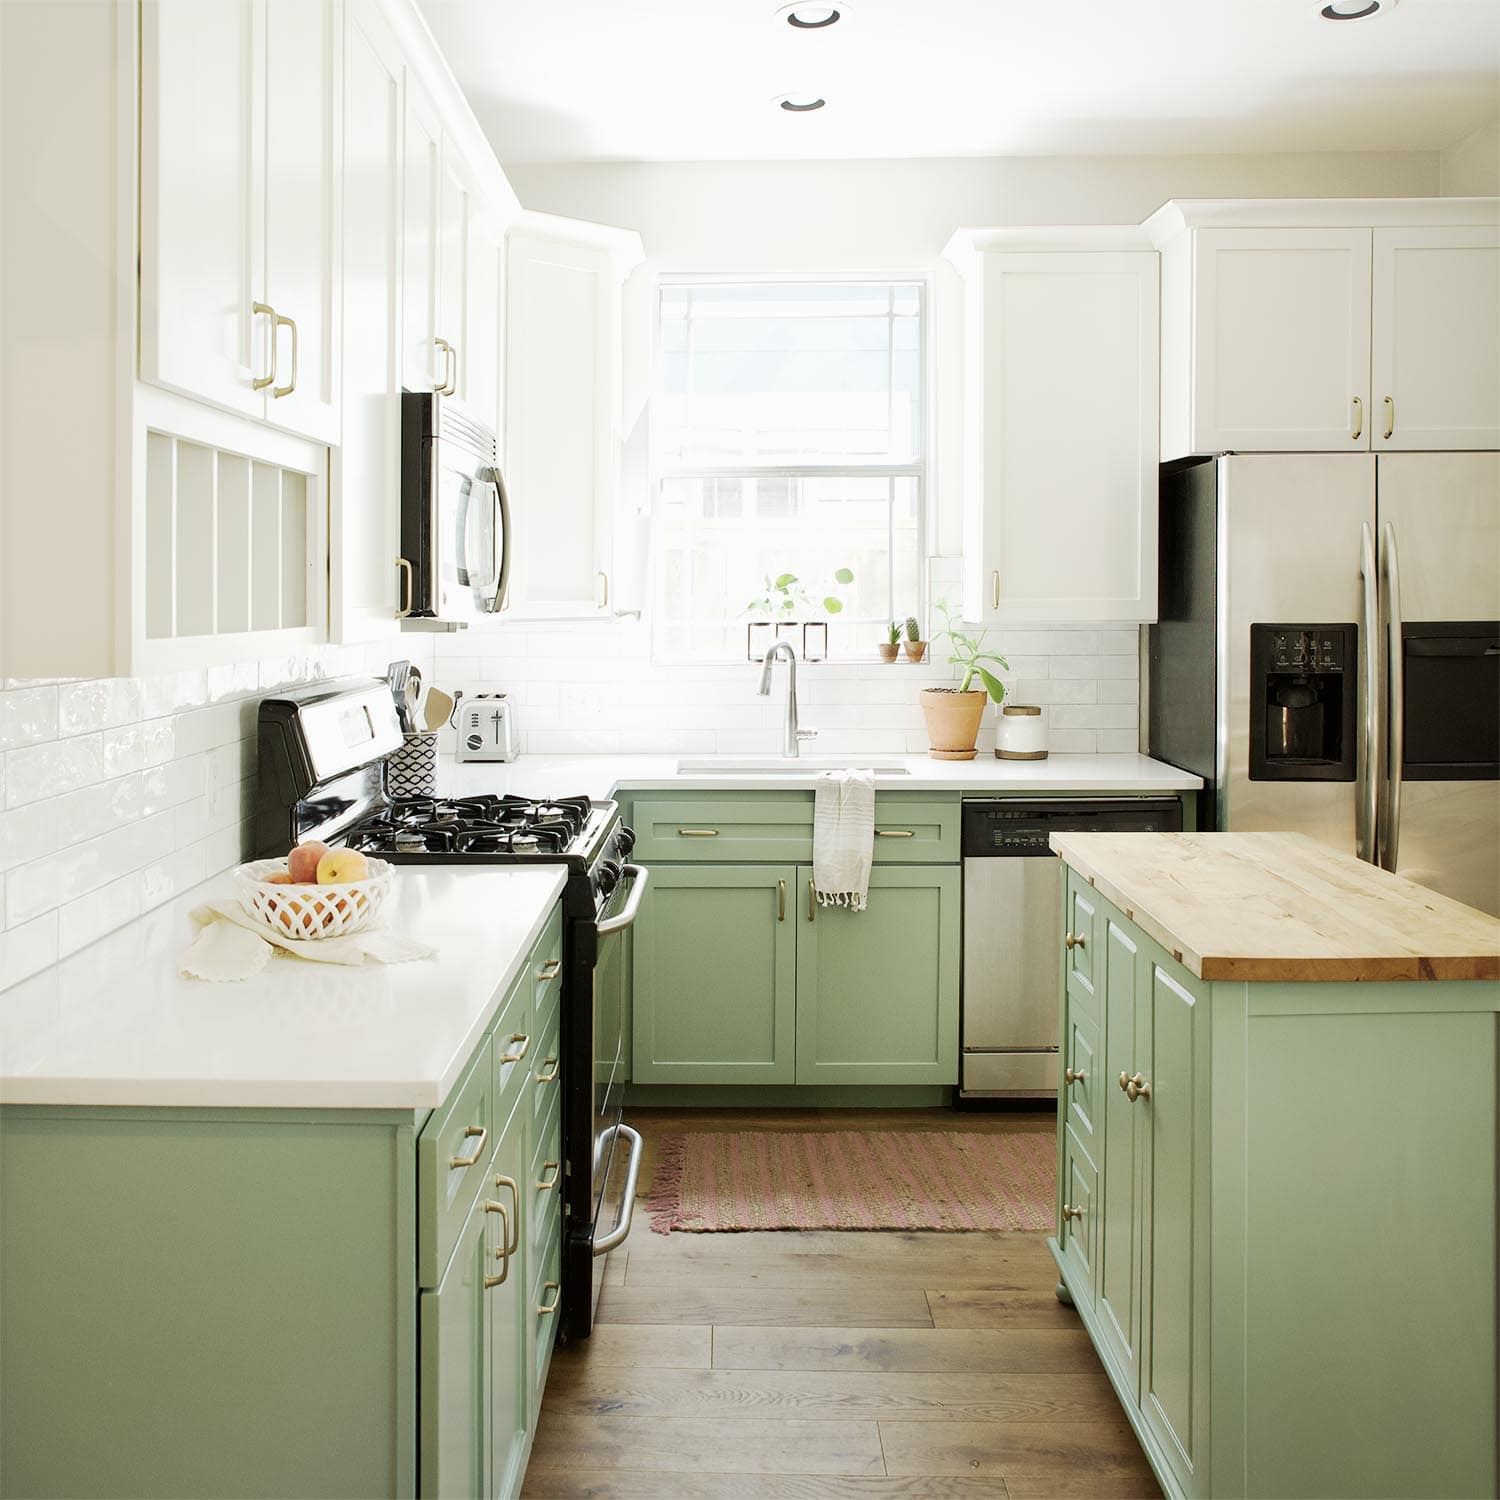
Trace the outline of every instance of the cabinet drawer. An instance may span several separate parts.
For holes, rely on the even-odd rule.
[[[477,1050],[468,1069],[450,1097],[429,1119],[418,1140],[418,1273],[422,1286],[437,1286],[470,1207],[484,1180],[497,1142],[495,1092],[490,1039],[486,1038]]]
[[[502,1123],[508,1119],[521,1090],[530,1076],[529,1065],[536,1051],[535,1025],[531,1017],[532,988],[529,971],[524,971],[514,983],[493,1026],[491,1040],[495,1095],[495,1119]]]
[[[805,862],[811,855],[813,808],[811,797],[797,799],[769,796],[749,801],[637,802],[635,806],[636,857],[647,864],[657,861],[700,861],[727,862],[750,861]]]
[[[557,1304],[560,1292],[561,1221],[559,1217],[544,1253],[539,1258],[529,1305],[528,1368],[531,1391],[530,1406],[533,1420],[539,1407],[558,1322]],[[579,1295],[589,1296],[589,1286],[579,1288]]]
[[[906,802],[877,796],[875,807],[875,834],[873,852],[875,863],[957,863],[960,858],[960,808],[957,802]]]
[[[1094,1269],[1096,1237],[1097,1169],[1070,1125],[1063,1130],[1063,1168],[1058,1242],[1070,1269],[1075,1300],[1094,1301]]]
[[[557,1015],[561,1001],[563,956],[562,951],[562,909],[559,903],[531,955],[529,974],[533,990],[532,1014],[538,1031],[544,1031]]]
[[[1066,1123],[1096,1156],[1096,1110],[1099,1092],[1105,1081],[1099,1070],[1102,1064],[1098,1027],[1090,1017],[1069,1007],[1060,1094],[1066,1101]]]
[[[561,1220],[562,1173],[560,1119],[560,1101],[555,1101],[544,1122],[539,1128],[528,1181],[527,1232],[527,1265],[535,1268],[541,1263],[544,1249]]]
[[[554,1015],[549,1027],[540,1034],[539,1048],[533,1049],[531,1071],[534,1118],[539,1121],[545,1118],[553,1102],[561,1093],[560,1017],[560,1013]]]
[[[1066,899],[1066,926],[1064,942],[1063,969],[1066,976],[1068,1003],[1071,1011],[1088,1015],[1097,1025],[1100,1019],[1095,979],[1095,958],[1100,927],[1098,899],[1092,887],[1069,870]]]

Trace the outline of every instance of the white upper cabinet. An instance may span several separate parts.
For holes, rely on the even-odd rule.
[[[1151,249],[1114,249],[1110,244],[1142,244],[1140,236],[1082,231],[1074,249],[1061,237],[1056,248],[1031,250],[1026,232],[960,231],[947,250],[964,275],[965,448],[964,617],[986,622],[1151,620],[1156,612],[1156,498],[1158,407],[1158,261]]]
[[[324,441],[337,440],[337,306],[338,16],[333,0],[146,0],[141,9],[140,366],[141,378]]]
[[[1166,459],[1228,451],[1343,451],[1490,448],[1500,445],[1500,205],[1491,199],[1169,203],[1146,223],[1162,257],[1162,452]]]
[[[1373,235],[1372,446],[1377,450],[1500,449],[1500,228],[1481,226],[1379,229]]]
[[[474,201],[460,161],[445,139],[439,193],[437,319],[438,349],[442,359],[439,388],[447,395],[467,400],[466,362],[469,356],[467,317],[469,234]]]
[[[476,212],[470,218],[464,349],[465,400],[476,415],[498,433],[504,424],[500,404],[502,345],[502,315],[505,264],[503,223],[497,213]]]
[[[442,135],[436,112],[411,69],[406,69],[404,117],[402,353],[403,385],[410,390],[434,390],[443,383],[444,370],[438,347],[439,207]]]
[[[516,615],[559,618],[601,616],[611,610],[612,522],[621,454],[621,286],[643,254],[637,234],[527,212],[510,228],[506,249],[505,465],[516,535],[509,608]]]

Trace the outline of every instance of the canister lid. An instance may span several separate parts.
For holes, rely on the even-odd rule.
[[[1012,716],[1035,716],[1041,713],[1040,707],[1033,705],[1017,705],[1007,704],[1002,706],[1002,714]]]

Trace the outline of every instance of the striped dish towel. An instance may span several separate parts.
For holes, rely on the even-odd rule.
[[[839,905],[857,911],[865,910],[873,855],[875,782],[873,770],[851,770],[826,773],[816,782],[813,845],[813,876],[819,902],[824,906]]]

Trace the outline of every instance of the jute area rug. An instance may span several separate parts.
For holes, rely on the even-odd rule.
[[[841,1132],[762,1131],[674,1134],[662,1137],[649,1208],[651,1228],[658,1233],[811,1230],[1038,1231],[1053,1225],[1056,1138],[1048,1133],[995,1134],[876,1130]]]

